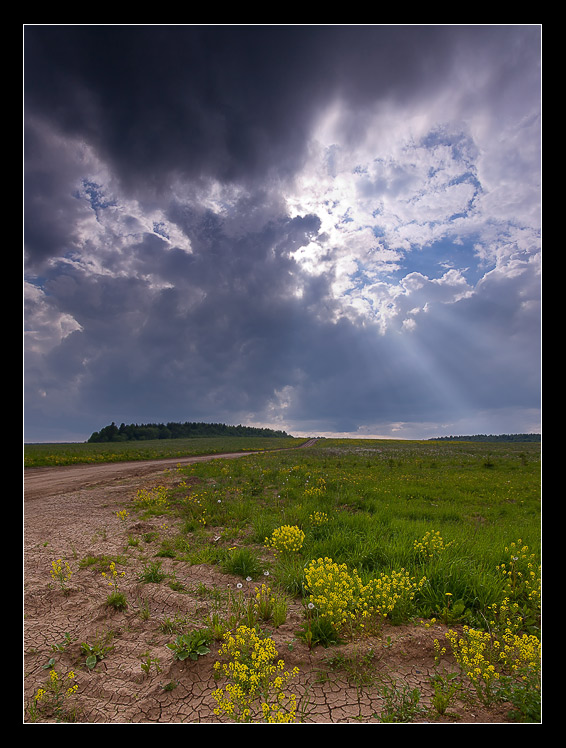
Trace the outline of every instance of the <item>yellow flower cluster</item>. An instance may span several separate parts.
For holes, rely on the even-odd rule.
[[[126,510],[116,511],[116,515],[120,520],[125,521],[128,516],[128,512]]]
[[[326,482],[324,478],[318,478],[316,484],[306,487],[304,491],[304,496],[311,498],[317,498],[322,496],[326,491]]]
[[[496,567],[503,576],[504,580],[504,598],[498,603],[490,606],[491,617],[489,622],[491,626],[501,631],[512,631],[517,633],[530,625],[537,625],[540,618],[541,606],[541,581],[540,566],[536,561],[535,556],[529,552],[529,548],[520,540],[516,543],[512,543],[505,550],[509,555],[509,560]]]
[[[285,689],[290,679],[298,674],[298,668],[294,668],[291,672],[285,670],[285,665],[282,659],[277,660],[278,654],[272,639],[261,637],[255,629],[240,625],[235,633],[226,632],[219,654],[228,658],[226,663],[216,662],[214,666],[216,676],[223,674],[229,681],[225,687],[214,690],[212,694],[218,705],[214,712],[217,716],[224,714],[236,721],[243,722],[262,721],[272,723],[294,722],[298,702],[295,695],[287,693]]]
[[[34,698],[36,704],[42,703],[47,709],[51,708],[60,711],[62,706],[63,699],[71,696],[78,690],[78,686],[75,682],[66,687],[65,681],[60,679],[59,675],[55,669],[50,670],[49,679],[44,687],[38,688]],[[67,673],[67,681],[73,681],[75,678],[75,673],[71,671]]]
[[[520,636],[510,631],[504,633],[501,641],[495,638],[489,633],[464,626],[461,637],[455,630],[448,631],[445,635],[451,646],[452,652],[460,668],[470,681],[481,699],[487,703],[494,697],[494,688],[504,673],[521,676],[527,670],[537,673],[540,669],[541,655],[541,643],[536,636],[524,634]],[[435,646],[438,654],[442,655],[446,651],[436,639]]]
[[[499,659],[508,670],[512,673],[519,673],[527,669],[534,671],[539,671],[541,664],[541,641],[534,635],[529,635],[525,634],[519,635],[507,629],[502,636],[502,643],[499,654]]]
[[[517,602],[512,602],[507,595],[498,603],[494,603],[487,607],[491,615],[489,621],[490,626],[498,630],[512,630],[516,632],[522,628],[523,624],[523,619],[520,608]]]
[[[444,634],[450,643],[453,654],[459,666],[472,683],[479,695],[489,697],[493,687],[493,683],[499,679],[500,675],[493,664],[491,653],[492,639],[490,634],[464,626],[462,637],[453,629]]]
[[[520,540],[512,543],[504,549],[509,555],[509,562],[495,567],[505,576],[505,585],[506,591],[510,598],[516,600],[521,598],[526,601],[532,606],[540,605],[541,589],[540,565],[536,561],[535,554],[529,552],[529,547]]]
[[[108,586],[114,586],[117,591],[118,585],[119,577],[125,577],[125,572],[119,573],[116,568],[116,565],[114,561],[112,561],[109,566],[109,573],[110,581],[108,581]],[[106,578],[107,576],[106,572],[102,572],[102,576]]]
[[[260,589],[256,587],[254,601],[254,610],[259,619],[266,621],[271,617],[275,603],[275,598],[272,594],[271,589],[266,584],[262,584]]]
[[[426,584],[426,576],[416,581],[405,569],[399,571],[393,571],[389,574],[383,574],[378,578],[370,580],[363,590],[364,598],[371,602],[374,610],[380,615],[385,617],[391,613],[400,600],[412,600],[417,592]]]
[[[452,545],[452,541],[446,544],[438,531],[434,532],[427,532],[421,540],[414,540],[414,550],[421,555],[428,558],[433,558],[441,554],[445,550]]]
[[[320,558],[309,563],[305,570],[305,577],[306,589],[310,596],[310,601],[318,611],[321,618],[327,621],[339,631],[354,620],[356,607],[360,591],[363,585],[356,572],[350,573],[346,564],[339,564],[328,558]]]
[[[316,511],[309,516],[310,523],[315,526],[320,526],[326,524],[328,521],[328,515],[324,512]]]
[[[305,537],[305,533],[297,526],[283,525],[273,531],[271,538],[265,538],[265,545],[272,548],[277,551],[282,552],[297,552],[301,550]]]
[[[155,509],[159,508],[164,509],[168,508],[169,500],[169,496],[168,489],[164,486],[159,486],[152,489],[139,489],[136,495],[136,503],[140,508]]]
[[[356,570],[350,571],[346,564],[339,564],[328,558],[320,558],[311,562],[305,570],[306,589],[309,593],[311,602],[318,611],[321,618],[327,620],[336,630],[341,631],[347,628],[368,629],[376,626],[391,613],[401,599],[412,599],[419,588],[427,581],[424,577],[418,583],[404,570],[383,574],[364,583]]]
[[[51,570],[51,576],[54,581],[58,581],[62,589],[64,590],[67,582],[68,582],[72,575],[72,571],[68,562],[63,563],[61,559],[52,561]]]

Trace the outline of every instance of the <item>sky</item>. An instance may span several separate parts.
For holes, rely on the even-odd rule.
[[[217,422],[275,428],[297,435],[424,439],[436,436],[541,432],[541,28],[537,25],[289,25],[25,25],[23,30],[24,310],[24,441],[33,442],[83,441],[109,423]]]

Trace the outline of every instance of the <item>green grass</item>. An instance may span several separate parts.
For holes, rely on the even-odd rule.
[[[169,458],[175,458],[232,452],[243,452],[270,449],[278,449],[301,445],[306,440],[292,438],[246,437],[194,437],[196,438],[98,443],[60,443],[28,444],[24,445],[24,467],[61,466],[76,464],[89,464]]]
[[[487,619],[489,606],[502,600],[504,586],[499,566],[508,561],[510,544],[519,540],[540,560],[541,487],[540,482],[540,443],[456,442],[344,439],[326,439],[307,449],[280,449],[303,444],[301,439],[270,439],[249,437],[205,438],[108,444],[26,445],[26,465],[48,465],[140,459],[261,450],[267,451],[236,460],[220,459],[177,468],[182,482],[163,505],[152,506],[152,513],[166,512],[179,518],[179,539],[160,552],[189,563],[209,563],[255,579],[269,571],[271,580],[291,595],[302,595],[304,567],[313,559],[327,558],[356,570],[366,580],[403,569],[416,578],[427,577],[427,583],[401,616],[448,617],[447,600],[453,604],[452,617],[478,626]],[[299,553],[277,555],[265,546],[265,539],[281,525],[298,526],[306,535]],[[423,560],[413,545],[429,532],[439,533],[448,548],[437,558]],[[329,521],[319,525],[312,520],[316,511],[325,514]]]
[[[489,606],[502,600],[503,582],[498,566],[508,560],[508,546],[519,539],[540,560],[540,445],[535,443],[417,442],[378,440],[321,440],[313,448],[251,455],[239,460],[217,460],[180,468],[180,475],[192,477],[176,498],[175,507],[193,534],[193,548],[210,544],[210,535],[215,534],[215,563],[225,566],[235,559],[234,546],[240,547],[240,562],[245,555],[248,571],[253,558],[253,578],[263,573],[255,561],[260,557],[272,580],[292,594],[301,594],[303,568],[311,559],[328,557],[357,571],[366,579],[402,569],[419,578],[426,575],[428,582],[402,616],[443,617],[480,626],[487,619]],[[294,557],[273,555],[264,545],[265,538],[281,525],[298,525],[305,533],[303,548]],[[423,560],[413,545],[428,532],[439,532],[447,547],[438,558]],[[311,518],[316,511],[326,513],[329,522],[316,526]],[[196,510],[201,523],[191,522]],[[448,598],[454,607],[447,610]]]

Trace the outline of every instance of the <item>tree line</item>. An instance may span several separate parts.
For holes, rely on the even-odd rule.
[[[464,436],[450,436],[434,437],[429,440],[440,440],[451,441],[449,440],[466,441],[497,442],[497,441],[508,442],[541,442],[541,434],[512,434],[488,435],[478,434],[480,435]]]
[[[277,438],[290,436],[286,432],[272,429],[239,425],[235,426],[218,423],[190,422],[179,423],[171,422],[167,423],[127,424],[122,423],[119,427],[114,422],[92,433],[88,440],[89,443],[130,441],[185,438],[209,436],[237,436],[266,437]]]

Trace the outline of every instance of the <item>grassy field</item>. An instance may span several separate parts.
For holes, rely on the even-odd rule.
[[[61,466],[76,464],[90,464],[180,457],[281,448],[300,445],[305,439],[250,437],[198,437],[194,438],[115,442],[105,443],[58,443],[24,444],[24,467]]]
[[[284,615],[285,600],[300,601],[305,619],[296,636],[312,647],[326,647],[379,634],[383,622],[429,626],[438,621],[450,627],[449,638],[438,647],[451,650],[461,674],[484,705],[501,700],[514,705],[519,721],[540,721],[540,612],[541,504],[540,443],[467,442],[325,439],[308,448],[264,452],[233,460],[223,458],[178,467],[170,485],[139,491],[124,510],[146,520],[157,517],[170,518],[175,531],[157,544],[149,569],[158,570],[163,557],[187,565],[210,565],[241,578],[243,585],[263,590],[242,615],[254,634]],[[73,461],[136,459],[299,445],[303,440],[208,439],[139,444],[134,452],[131,444],[89,445],[64,445],[29,448],[35,464],[67,464]],[[202,637],[222,636],[227,622],[209,619],[195,633]],[[434,682],[439,704],[456,682],[446,678]],[[257,646],[269,640],[259,637]]]
[[[186,559],[193,563],[214,563],[251,581],[267,574],[281,594],[302,598],[305,605],[305,623],[301,634],[310,645],[327,645],[377,632],[385,619],[393,623],[436,620],[451,626],[449,640],[439,644],[439,652],[450,648],[464,675],[485,704],[505,694],[525,721],[538,721],[540,710],[540,549],[541,545],[540,444],[525,443],[427,442],[356,440],[322,440],[312,448],[252,456],[234,462],[218,461],[181,468],[192,489],[170,505],[185,519],[184,531],[191,533],[192,545]]]
[[[305,534],[299,552],[275,554],[273,561],[276,578],[289,592],[301,592],[304,566],[313,559],[326,558],[358,570],[364,579],[402,569],[417,579],[426,576],[427,582],[410,605],[411,615],[453,617],[474,625],[485,625],[490,604],[500,604],[508,581],[500,566],[509,562],[513,542],[526,549],[537,565],[540,559],[540,445],[528,443],[421,442],[369,440],[322,440],[314,448],[250,456],[244,460],[195,464],[181,469],[196,488],[171,506],[184,517],[186,529],[201,535],[203,543],[192,547],[210,554],[211,545],[205,540],[209,528],[223,528],[226,542],[237,542],[237,552],[230,553],[217,544],[213,561],[237,568],[237,557],[249,560],[247,570],[263,568],[259,560],[265,542],[280,526],[297,527]]]
[[[269,451],[240,460],[217,460],[178,468],[185,480],[179,496],[144,497],[142,511],[176,514],[192,537],[190,561],[219,563],[233,572],[241,563],[244,576],[253,571],[252,577],[264,567],[265,541],[283,526],[302,536],[295,553],[280,552],[270,540],[276,580],[288,593],[303,593],[305,565],[314,560],[327,558],[358,572],[365,581],[381,574],[400,571],[427,581],[406,609],[398,605],[391,616],[449,617],[474,625],[485,625],[491,605],[500,605],[507,592],[507,573],[511,567],[523,583],[526,570],[514,568],[509,558],[529,556],[529,563],[539,566],[541,538],[540,443],[512,443],[326,439],[305,450]],[[238,437],[93,444],[26,445],[26,466],[61,465],[273,449],[300,445],[305,440]],[[211,527],[225,542],[210,544]],[[524,617],[536,628],[537,611]],[[226,551],[227,544],[235,544],[238,551]]]

